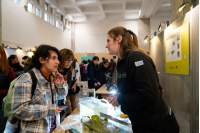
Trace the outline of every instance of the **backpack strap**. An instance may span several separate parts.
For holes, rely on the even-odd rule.
[[[37,79],[34,72],[32,71],[27,72],[31,75],[32,81],[32,88],[31,92],[32,96],[30,97],[33,97],[36,87],[37,83]]]
[[[33,97],[36,87],[37,83],[37,79],[34,72],[32,70],[28,72],[31,76],[32,80],[32,87],[31,91],[32,95],[31,93],[31,99]],[[15,133],[19,133],[20,131],[20,125],[21,121],[22,120],[18,119],[18,126],[14,132]]]

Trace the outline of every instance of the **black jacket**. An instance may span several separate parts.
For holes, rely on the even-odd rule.
[[[87,67],[87,71],[89,79],[88,83],[88,87],[90,88],[94,88],[94,83],[100,82],[99,81],[98,77],[99,78],[98,74],[99,76],[98,65],[96,65],[92,62],[91,61]]]
[[[146,123],[155,122],[164,119],[165,116],[166,118],[168,108],[163,99],[162,98],[162,89],[159,83],[158,75],[154,64],[151,58],[144,54],[144,53],[137,51],[133,51],[124,55],[118,63],[117,68],[118,75],[117,80],[117,85],[120,93],[117,98],[118,102],[121,106],[121,109],[123,113],[128,114],[128,116],[133,118],[136,124],[137,123]]]
[[[104,75],[109,73],[108,68],[105,68],[104,65],[100,65],[99,68],[99,81],[101,84],[101,86],[105,84],[106,82],[107,84],[106,76]]]

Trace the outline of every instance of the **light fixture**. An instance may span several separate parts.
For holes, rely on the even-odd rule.
[[[191,6],[190,2],[185,2],[179,6],[177,13],[181,12],[186,6],[186,4],[190,4],[190,6]]]
[[[10,47],[2,43],[2,45],[4,48],[8,48],[9,50]]]
[[[155,32],[145,37],[144,40],[145,43],[149,40],[147,39],[151,40],[151,35],[152,35],[156,36],[157,34],[157,32]]]
[[[17,49],[18,50],[22,50],[22,48],[18,46]]]
[[[159,33],[162,29],[162,26],[166,27],[165,28],[169,26],[169,21],[168,21],[161,21],[159,26],[158,29]],[[163,24],[162,22],[163,22],[165,23]]]
[[[144,39],[145,44],[147,41],[148,36],[147,35]]]

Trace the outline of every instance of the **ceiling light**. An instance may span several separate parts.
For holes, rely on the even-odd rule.
[[[183,4],[179,6],[177,13],[181,12],[186,6],[186,4],[190,4],[190,6],[191,6],[190,2],[184,2]]]
[[[148,36],[147,35],[144,39],[145,44],[147,41]]]
[[[161,21],[159,27],[158,26],[158,31],[161,32],[162,28],[162,26],[166,27],[165,28],[169,26],[169,21],[165,21],[167,22],[164,21]],[[163,22],[165,23],[163,24],[161,23]]]
[[[18,46],[17,48],[18,50],[22,50],[22,48]]]
[[[150,41],[152,39],[150,38],[151,36],[152,35],[156,36],[157,34],[157,32],[155,32],[145,37],[144,40],[145,44],[148,40],[148,37]]]

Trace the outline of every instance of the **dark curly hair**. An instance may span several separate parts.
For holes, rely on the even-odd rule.
[[[40,56],[41,57],[46,60],[47,59],[51,58],[50,57],[50,52],[52,51],[56,52],[58,56],[58,60],[60,61],[61,57],[60,58],[59,50],[56,48],[49,45],[41,44],[36,50],[34,53],[34,55],[32,57],[31,64],[31,68],[35,68],[34,67],[38,69],[40,69],[40,68],[42,65],[39,60]]]

